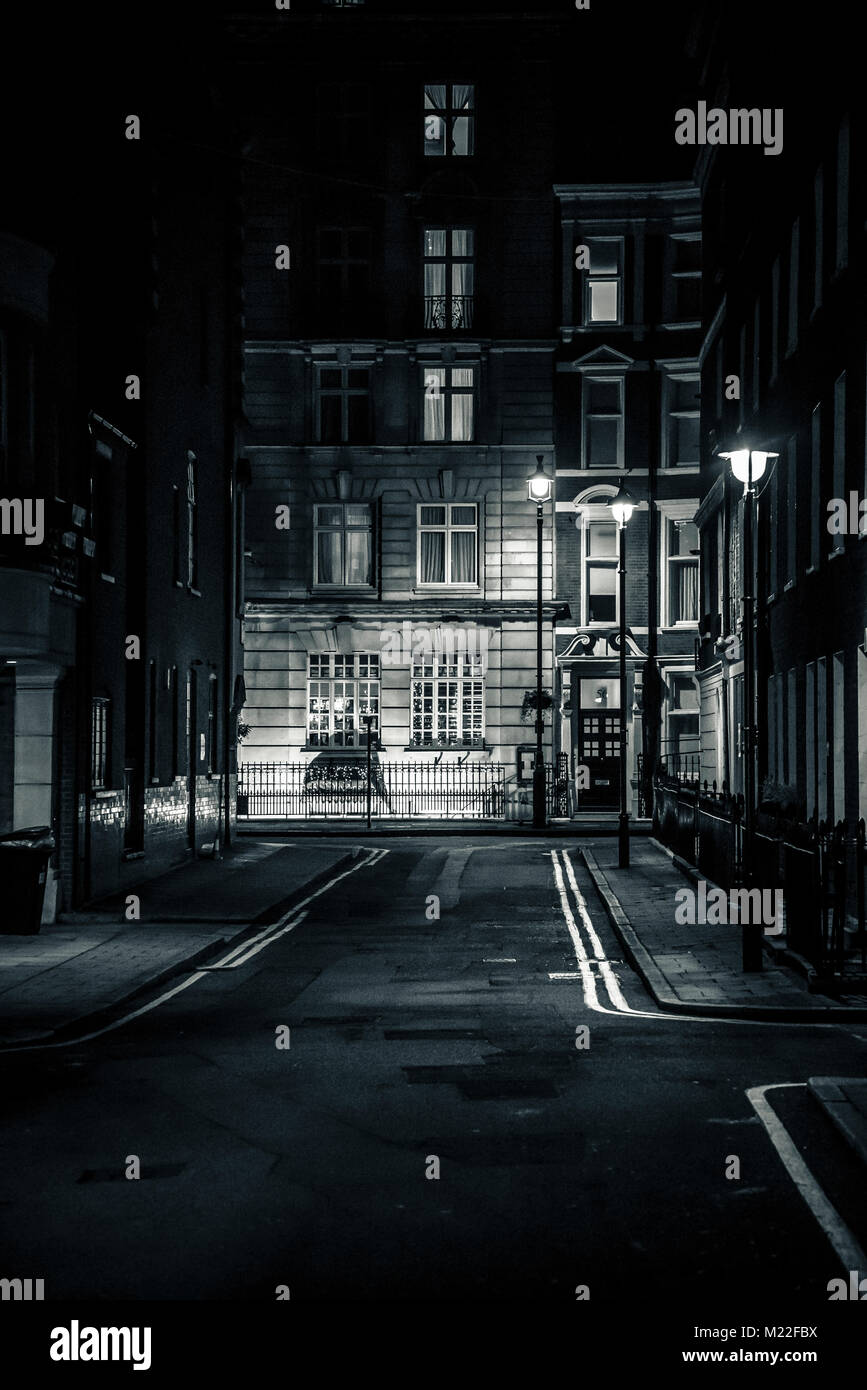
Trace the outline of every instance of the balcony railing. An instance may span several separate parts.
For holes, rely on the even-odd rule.
[[[472,328],[474,300],[472,296],[425,296],[425,328],[434,330],[467,329]]]

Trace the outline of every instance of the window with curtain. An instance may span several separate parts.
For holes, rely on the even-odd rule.
[[[581,273],[576,283],[582,287],[583,297],[582,322],[586,324],[597,323],[622,323],[623,305],[623,275],[624,241],[623,237],[603,238],[588,237],[582,243],[588,246],[590,266]]]
[[[695,521],[667,520],[667,527],[669,599],[668,604],[668,621],[670,625],[681,623],[697,623],[699,618],[699,536]]]
[[[317,587],[340,586],[361,586],[370,587],[373,583],[373,514],[370,504],[350,503],[315,504],[314,511],[314,583]]]
[[[424,153],[426,157],[464,157],[474,155],[474,86],[463,84],[426,84],[424,90]]]
[[[582,412],[584,467],[616,469],[623,465],[623,404],[624,382],[622,377],[584,375],[582,382]]]
[[[328,364],[318,367],[317,396],[318,442],[326,444],[355,443],[370,443],[370,369],[366,366]]]
[[[668,411],[666,449],[666,466],[698,466],[700,459],[700,376],[696,373],[669,377],[667,382],[668,400]]]
[[[425,442],[468,442],[474,438],[474,409],[475,369],[470,367],[425,366],[423,370],[423,438]]]
[[[364,714],[374,715],[371,733],[374,738],[379,727],[380,687],[380,660],[378,655],[361,653],[318,653],[309,656],[308,707],[308,744],[319,747],[366,747],[366,725],[361,721]]]
[[[586,623],[616,623],[618,615],[617,592],[618,542],[616,523],[607,521],[589,521],[584,528],[584,584]]]
[[[412,668],[412,719],[411,742],[414,746],[450,746],[477,747],[482,745],[484,734],[484,681],[481,655],[457,655],[454,661],[435,656],[429,660],[414,660]]]
[[[474,503],[443,503],[434,505],[419,505],[418,513],[418,583],[424,585],[475,585],[478,581],[477,559],[478,551],[478,506]]]
[[[424,280],[425,328],[443,330],[471,328],[473,319],[474,275],[474,231],[469,228],[426,228],[424,232]]]

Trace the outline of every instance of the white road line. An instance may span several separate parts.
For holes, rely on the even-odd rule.
[[[239,966],[263,949],[293,929],[307,915],[303,910],[310,903],[350,875],[370,865],[370,855],[377,854],[381,857],[389,850],[377,851],[365,851],[366,858],[357,862],[316,889],[274,923],[269,924],[254,938],[233,948],[214,965],[197,971],[157,998],[92,1032],[65,1040],[50,1042],[34,1042],[0,1050],[0,1058],[6,1054],[80,1045],[117,1029],[160,1006],[222,966]],[[240,950],[247,952],[241,959],[233,960]]]
[[[835,1251],[845,1271],[867,1269],[867,1257],[855,1237],[830,1201],[802,1158],[788,1132],[767,1101],[766,1092],[778,1089],[803,1088],[805,1083],[776,1083],[747,1089],[746,1095],[763,1125],[787,1172]]]

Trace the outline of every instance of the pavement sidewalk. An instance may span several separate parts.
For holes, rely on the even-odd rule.
[[[230,942],[282,915],[292,904],[353,862],[358,851],[343,847],[246,842],[217,860],[197,860],[93,904],[89,911],[71,912],[33,936],[0,935],[0,1049],[82,1033],[134,998],[214,956]],[[125,920],[126,897],[133,892],[140,898],[140,921]]]
[[[630,868],[619,870],[617,841],[603,841],[581,852],[628,958],[661,1008],[668,1012],[713,1016],[820,1022],[867,1020],[867,1001],[861,996],[833,998],[809,991],[803,978],[776,957],[765,957],[763,970],[744,974],[741,965],[741,936],[740,927],[679,924],[675,921],[676,893],[691,882],[654,839],[632,842]],[[770,954],[769,937],[763,940]]]

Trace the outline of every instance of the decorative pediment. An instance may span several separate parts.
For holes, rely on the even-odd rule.
[[[619,659],[619,631],[615,629],[609,632],[586,632],[577,634],[569,645],[560,655],[559,660],[565,660],[570,658]],[[626,634],[627,655],[643,658],[647,655],[639,647],[628,628]]]
[[[573,369],[580,372],[602,370],[626,370],[634,366],[634,359],[620,352],[613,348],[603,344],[571,363]]]

